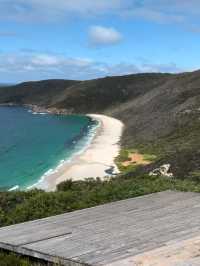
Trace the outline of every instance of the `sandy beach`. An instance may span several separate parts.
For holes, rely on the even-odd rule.
[[[72,161],[64,163],[61,167],[58,168],[56,172],[46,176],[43,181],[36,186],[47,191],[54,191],[59,183],[68,179],[77,180],[83,180],[90,177],[97,177],[104,178],[105,176],[114,175],[120,172],[119,171],[114,161],[118,155],[120,150],[120,140],[123,130],[124,126],[122,122],[114,118],[103,115],[95,114],[87,114],[92,118],[99,121],[99,125],[97,129],[94,137],[88,148],[79,155],[75,156]]]

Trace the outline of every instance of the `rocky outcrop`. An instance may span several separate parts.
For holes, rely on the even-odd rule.
[[[171,165],[169,164],[165,164],[161,166],[160,167],[155,169],[148,174],[151,176],[163,176],[172,178],[173,177],[173,173],[171,173],[169,172]]]
[[[23,105],[26,107],[32,110],[32,112],[39,113],[44,113],[55,114],[60,115],[60,114],[64,115],[68,115],[72,113],[70,110],[56,108],[52,107],[48,108],[35,105],[31,105],[29,104],[27,105]]]

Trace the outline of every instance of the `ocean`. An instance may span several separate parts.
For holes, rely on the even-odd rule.
[[[61,164],[67,160],[71,160],[74,155],[81,152],[91,142],[97,126],[97,122],[86,116],[76,115],[56,115],[41,113],[34,113],[26,108],[22,107],[7,107],[1,106],[0,109],[0,190],[26,189],[36,184],[47,175],[52,172]]]

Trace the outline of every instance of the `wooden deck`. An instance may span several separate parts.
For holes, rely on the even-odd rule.
[[[11,250],[18,253],[44,259],[48,261],[60,261],[65,265],[73,266],[84,265],[134,266],[189,266],[193,266],[200,265],[200,194],[166,191],[145,196],[121,201],[92,208],[34,221],[2,228],[0,230],[0,247],[4,249]]]

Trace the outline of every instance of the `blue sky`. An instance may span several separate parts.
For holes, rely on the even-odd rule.
[[[200,68],[200,0],[194,0],[86,0],[0,0],[0,82],[19,82],[29,80],[37,80],[51,78],[78,79],[88,79],[112,75],[119,75],[142,72],[173,72],[190,71]]]

